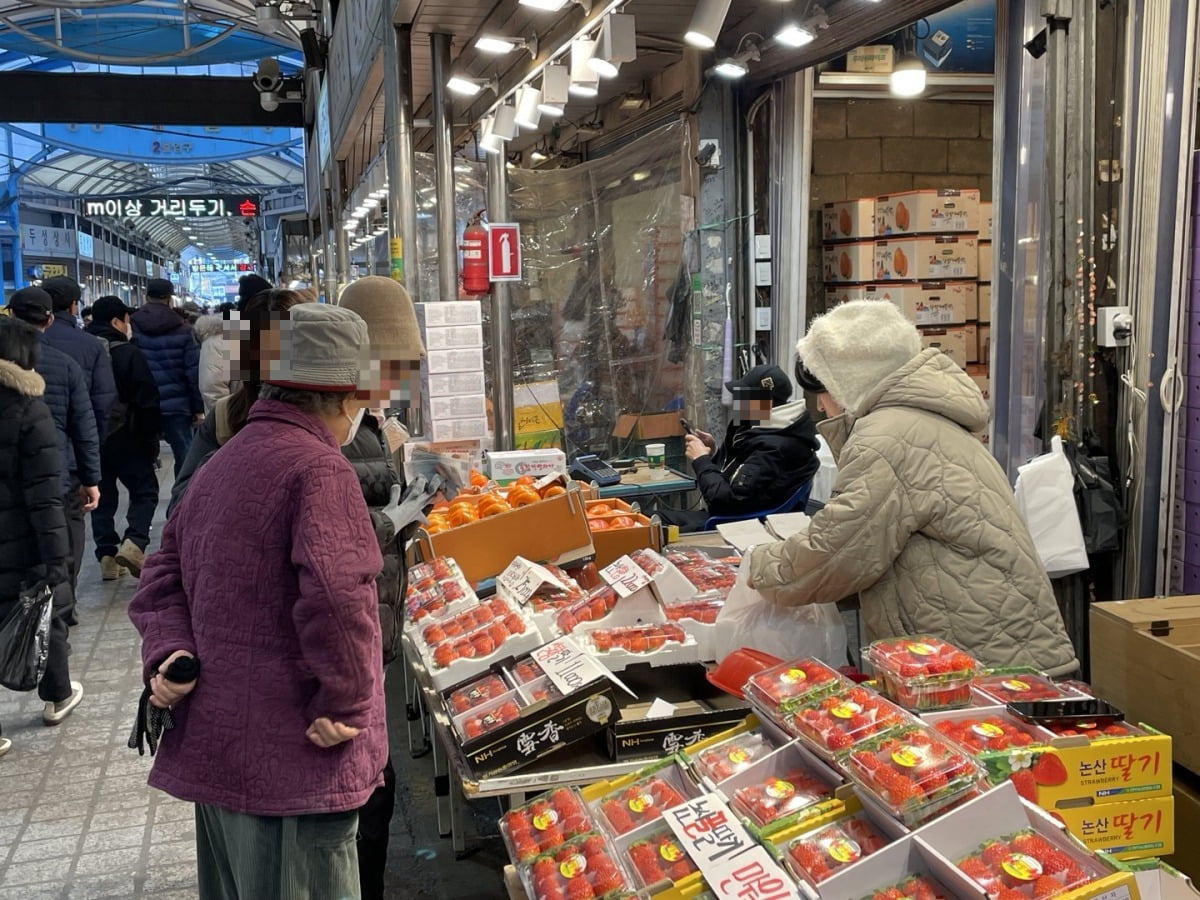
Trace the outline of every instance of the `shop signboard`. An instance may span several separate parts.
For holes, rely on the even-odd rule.
[[[21,225],[21,248],[23,253],[44,256],[75,256],[75,230],[37,225]]]
[[[261,214],[261,196],[254,194],[229,195],[216,194],[161,195],[84,197],[82,201],[82,211],[85,216],[98,217],[104,216],[122,218],[155,217],[178,219],[238,217],[243,218],[255,218]]]
[[[67,271],[66,266],[57,264],[46,264],[41,266],[42,278],[63,277],[67,275]]]
[[[488,228],[489,256],[489,282],[522,281],[522,261],[520,237],[520,226],[515,223],[491,223]]]
[[[78,253],[81,258],[94,259],[95,250],[94,239],[92,235],[82,232],[76,232]]]

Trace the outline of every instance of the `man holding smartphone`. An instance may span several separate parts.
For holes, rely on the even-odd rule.
[[[658,510],[663,522],[679,526],[682,531],[699,531],[709,517],[747,515],[780,506],[819,470],[817,432],[802,398],[790,403],[792,383],[778,366],[764,365],[753,368],[740,378],[725,384],[734,397],[733,419],[720,446],[711,434],[689,427],[684,446],[706,508],[699,510]]]

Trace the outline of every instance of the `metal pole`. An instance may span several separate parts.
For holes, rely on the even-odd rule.
[[[435,147],[436,187],[439,277],[440,300],[454,300],[458,298],[458,258],[453,153],[451,129],[452,123],[452,111],[446,89],[446,83],[451,68],[450,57],[451,36],[444,34],[432,34],[431,38],[433,127]]]
[[[492,285],[491,317],[492,381],[494,424],[494,447],[498,450],[513,450],[513,390],[511,297],[508,282],[497,282]],[[488,154],[487,165],[487,193],[489,220],[493,222],[508,222],[508,190],[506,153]]]
[[[405,285],[414,302],[420,302],[419,258],[417,254],[415,170],[412,111],[412,69],[411,24],[394,27],[393,39],[384,41],[386,143],[388,183],[388,220],[390,259],[390,276]]]
[[[320,201],[319,205],[320,229],[319,251],[324,269],[324,294],[326,302],[335,304],[337,295],[337,281],[331,229],[337,227],[332,208],[332,200],[329,189],[329,172],[320,173]]]
[[[336,160],[332,160],[330,169],[332,205],[334,220],[334,237],[336,248],[336,276],[338,285],[345,285],[350,279],[350,252],[347,232],[336,220],[337,215],[343,204],[343,196],[342,175],[340,163]]]

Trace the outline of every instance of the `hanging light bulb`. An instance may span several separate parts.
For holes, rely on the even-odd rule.
[[[634,16],[625,14],[610,14],[603,20],[599,39],[592,55],[588,61],[589,68],[603,78],[614,78],[618,73],[620,65],[625,62],[633,62],[636,58],[636,33]]]
[[[898,62],[889,76],[890,92],[893,96],[904,97],[914,97],[923,93],[926,86],[926,70],[923,64],[917,59],[910,57]]]
[[[685,34],[684,40],[689,44],[704,49],[714,48],[730,6],[732,0],[699,0],[695,8],[688,30]]]
[[[572,42],[571,49],[570,79],[569,92],[574,95],[586,97],[597,97],[599,80],[597,75],[593,72],[588,63],[594,52],[596,44],[595,40],[580,39]]]
[[[517,96],[515,120],[517,125],[524,129],[534,130],[538,128],[541,115],[540,106],[542,98],[541,91],[527,84],[520,89]]]

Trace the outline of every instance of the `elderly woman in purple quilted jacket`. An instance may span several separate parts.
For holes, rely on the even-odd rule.
[[[129,615],[141,634],[144,672],[154,706],[171,707],[175,728],[164,733],[149,784],[196,805],[199,898],[207,900],[283,897],[346,898],[359,896],[355,841],[358,810],[381,782],[387,749],[375,578],[383,564],[355,472],[338,448],[353,439],[364,410],[353,392],[369,386],[366,325],[355,312],[309,303],[294,308],[281,326],[281,352],[245,425],[197,474],[164,531],[161,549],[148,557]],[[180,656],[194,656],[202,666],[196,681],[178,685],[161,674]]]

